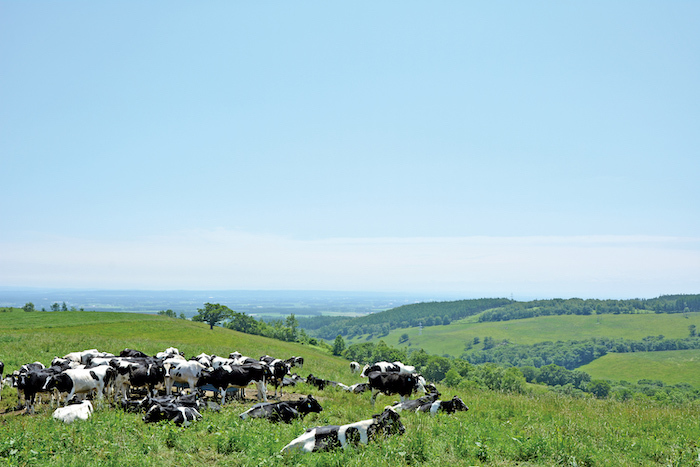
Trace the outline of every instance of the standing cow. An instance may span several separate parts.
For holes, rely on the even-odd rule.
[[[425,381],[423,377],[417,374],[394,373],[372,372],[368,374],[369,381],[369,385],[372,391],[371,402],[374,407],[376,396],[380,393],[387,395],[399,394],[402,403],[403,401],[415,391],[420,391],[424,394],[427,392],[425,388]]]

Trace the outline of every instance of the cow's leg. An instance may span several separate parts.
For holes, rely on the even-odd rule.
[[[221,402],[222,407],[225,403],[227,388],[220,388]]]
[[[370,400],[373,407],[374,407],[377,395],[381,392],[375,389],[372,389],[372,393],[371,398]]]

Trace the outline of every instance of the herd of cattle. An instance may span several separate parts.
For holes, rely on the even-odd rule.
[[[187,360],[177,348],[171,347],[153,356],[131,349],[125,349],[117,356],[94,349],[70,353],[61,358],[55,357],[48,368],[39,362],[25,364],[3,379],[4,364],[0,361],[0,398],[3,382],[17,389],[18,409],[26,406],[26,413],[34,413],[36,403],[43,396],[59,406],[52,414],[55,419],[70,423],[77,419],[88,419],[94,410],[92,402],[106,399],[125,410],[142,412],[144,422],[170,420],[181,426],[202,418],[200,411],[204,408],[218,409],[225,403],[228,393],[245,401],[245,389],[254,384],[258,403],[239,415],[242,419],[259,418],[288,423],[313,412],[323,411],[321,404],[311,395],[292,401],[267,402],[268,386],[274,387],[274,398],[281,398],[283,388],[302,382],[320,389],[332,387],[355,393],[371,391],[371,402],[373,407],[379,394],[400,395],[400,401],[372,418],[346,425],[335,425],[311,428],[285,446],[282,451],[300,450],[304,452],[322,451],[367,442],[378,435],[402,434],[405,430],[399,415],[401,411],[427,412],[433,415],[439,412],[452,413],[469,409],[458,396],[444,402],[434,385],[427,383],[414,367],[397,362],[380,362],[362,367],[357,361],[350,364],[350,370],[368,380],[348,387],[342,383],[318,378],[311,374],[303,378],[292,372],[293,368],[303,369],[303,357],[280,359],[266,355],[257,360],[234,351],[226,358],[203,353]],[[416,391],[424,395],[414,400],[406,399]],[[218,402],[207,401],[207,393],[213,393]]]

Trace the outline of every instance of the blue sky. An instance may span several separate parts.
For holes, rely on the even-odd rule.
[[[700,5],[696,2],[349,2],[0,2],[0,166],[3,194],[0,198],[0,285],[116,289],[283,289],[442,292],[475,296],[631,298],[700,291]]]

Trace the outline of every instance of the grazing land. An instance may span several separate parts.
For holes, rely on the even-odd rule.
[[[17,401],[14,389],[5,387],[0,406],[0,464],[55,466],[129,465],[136,466],[184,465],[197,466],[223,465],[228,466],[272,465],[276,466],[461,465],[526,466],[699,465],[700,404],[662,404],[648,400],[617,401],[552,394],[533,387],[525,394],[510,394],[490,391],[469,383],[456,388],[439,387],[444,400],[458,394],[470,408],[469,412],[431,417],[426,414],[402,413],[406,434],[378,440],[368,446],[326,453],[282,455],[278,452],[287,443],[311,426],[348,423],[368,418],[397,398],[379,395],[376,409],[371,407],[368,393],[357,395],[333,388],[321,391],[305,384],[294,388],[297,395],[314,394],[325,410],[288,425],[259,420],[240,420],[238,415],[255,402],[229,403],[219,412],[204,411],[204,418],[183,429],[168,422],[145,424],[139,414],[125,412],[99,402],[91,419],[66,425],[52,419],[50,406],[44,402],[33,416],[13,411]],[[116,353],[127,346],[152,354],[174,345],[189,357],[202,352],[224,355],[236,349],[246,355],[303,356],[306,361],[303,373],[351,384],[363,379],[349,373],[348,362],[328,354],[323,348],[278,341],[193,322],[159,316],[116,313],[65,312],[50,313],[0,312],[0,357],[9,373],[20,364],[38,360],[48,364],[54,356],[91,348]]]
[[[694,349],[692,350],[682,350],[658,352],[641,352],[617,354],[613,352],[579,368],[580,370],[590,374],[592,378],[628,381],[633,382],[643,379],[661,380],[666,384],[686,383],[700,389],[700,350]]]

